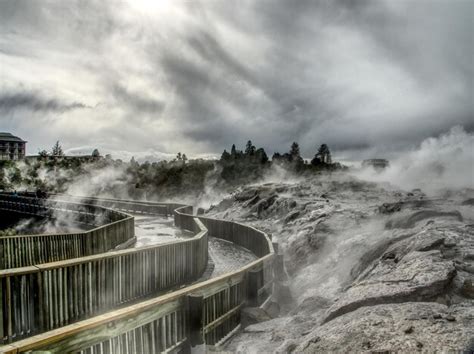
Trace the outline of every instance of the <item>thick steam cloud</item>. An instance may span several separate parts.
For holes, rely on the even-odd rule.
[[[461,126],[455,126],[447,133],[424,140],[417,149],[400,155],[397,159],[390,161],[390,166],[384,170],[377,173],[371,168],[362,169],[356,173],[359,178],[379,182],[387,182],[407,190],[418,188],[429,194],[435,194],[445,190],[474,188],[474,135],[465,131]]]

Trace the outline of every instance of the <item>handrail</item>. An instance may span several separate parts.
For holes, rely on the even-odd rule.
[[[165,337],[170,335],[173,329],[165,325],[171,314],[189,312],[189,308],[186,303],[187,297],[192,296],[196,297],[196,294],[204,294],[208,300],[221,293],[212,290],[220,286],[229,289],[228,284],[237,284],[244,281],[248,272],[266,262],[270,261],[272,255],[268,255],[255,261],[234,272],[192,285],[165,295],[158,297],[99,316],[40,335],[29,338],[0,349],[4,353],[19,353],[46,350],[52,353],[62,353],[84,351],[104,342],[104,338],[111,343],[117,343],[121,341],[112,336],[108,337],[106,333],[114,334],[114,328],[119,328],[121,322],[132,322],[131,329],[143,318],[150,322],[141,325],[157,322],[167,327]],[[185,337],[187,334],[180,338],[178,333],[174,333],[180,342],[191,340]],[[206,338],[206,344],[213,345],[219,342],[219,340],[210,341]],[[181,325],[190,326],[186,321],[181,321]],[[121,335],[129,336],[131,331],[127,331]],[[209,323],[203,323],[202,327],[206,327]],[[208,308],[203,310],[208,313],[210,309]],[[177,343],[169,343],[170,347]],[[119,352],[111,349],[111,353]],[[225,335],[219,337],[224,339]],[[160,346],[155,342],[156,347]],[[160,312],[160,308],[165,310]],[[119,345],[114,347],[115,350]]]
[[[163,291],[199,278],[207,266],[207,230],[194,225],[183,225],[183,228],[197,232],[194,238],[136,249],[129,249],[20,268],[9,269],[0,271],[0,341],[7,342],[53,329],[114,308],[120,305],[146,296],[155,295]],[[189,262],[186,257],[193,258]]]
[[[173,215],[174,210],[186,206],[185,204],[142,201],[122,199],[102,198],[87,196],[73,196],[65,194],[51,194],[55,198],[60,198],[64,200],[69,200],[94,205],[100,205],[104,206],[109,207],[115,210],[129,210],[127,211],[150,213],[153,211],[153,208],[156,208],[162,212],[166,209],[166,214]],[[136,206],[143,206],[142,210]],[[133,206],[130,210],[127,206]]]
[[[67,219],[72,214],[75,221],[82,222],[81,218],[85,218],[89,224],[95,222],[94,227],[86,231],[70,233],[4,236],[0,237],[0,269],[7,269],[32,265],[103,253],[112,249],[134,237],[134,219],[131,215],[102,207],[100,206],[60,201],[44,200],[27,197],[18,197],[4,194],[0,194],[0,209],[25,214],[52,217],[56,214]]]
[[[236,271],[162,296],[69,325],[13,343],[9,346],[0,347],[1,352],[18,353],[33,350],[47,350],[53,352],[67,352],[85,350],[92,353],[105,351],[113,353],[120,352],[125,344],[133,347],[132,352],[175,350],[184,345],[191,345],[204,342],[211,345],[217,344],[240,325],[240,310],[244,304],[253,306],[261,304],[271,295],[272,289],[269,285],[273,282],[273,266],[275,255],[272,242],[266,234],[254,228],[233,222],[192,216],[192,207],[181,206],[174,211],[176,226],[183,228],[207,228],[207,234],[234,242],[251,250],[260,258]],[[106,261],[100,255],[92,257]],[[136,335],[141,337],[140,344],[136,339]],[[24,277],[32,270],[25,270]],[[183,257],[178,252],[173,256]],[[174,244],[184,244],[186,240]],[[44,264],[42,267],[52,267]],[[185,256],[184,259],[193,260]],[[205,251],[207,256],[207,245]]]

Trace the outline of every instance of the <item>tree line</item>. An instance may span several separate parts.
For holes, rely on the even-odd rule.
[[[269,159],[267,154],[263,148],[256,148],[253,144],[251,140],[249,140],[246,145],[244,151],[237,150],[235,144],[232,145],[230,153],[225,149],[221,156],[220,161],[224,162],[233,161],[241,159],[253,160],[263,164],[267,163]],[[305,162],[301,155],[299,145],[297,142],[293,142],[289,151],[282,154],[276,151],[272,157],[272,161],[279,162],[284,162],[300,164],[304,164]],[[332,163],[332,159],[330,150],[327,144],[322,144],[317,150],[313,158],[310,162],[312,166],[331,165]]]
[[[61,145],[59,141],[57,141],[53,146],[50,151],[43,149],[38,152],[38,156],[45,158],[50,157],[62,157],[66,156]],[[92,157],[97,158],[101,157],[101,155],[98,149],[94,149],[91,155]]]

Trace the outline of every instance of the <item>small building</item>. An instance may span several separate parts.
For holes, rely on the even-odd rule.
[[[368,159],[363,161],[362,164],[363,167],[367,167],[370,166],[376,169],[383,169],[388,167],[389,165],[389,161],[385,159],[382,159],[379,158],[375,159]]]
[[[26,149],[26,144],[27,142],[18,137],[15,136],[10,133],[0,132],[0,160],[8,160],[13,161],[22,159],[25,157]]]

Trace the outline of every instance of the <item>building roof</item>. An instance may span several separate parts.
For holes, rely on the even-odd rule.
[[[362,165],[365,166],[382,167],[386,167],[390,164],[388,160],[379,158],[375,158],[377,159],[371,159],[363,160]]]
[[[0,132],[0,141],[15,142],[22,142],[26,143],[26,141],[25,141],[20,138],[15,136],[10,133],[4,132]]]

